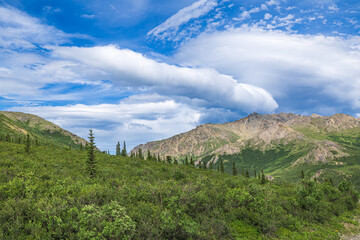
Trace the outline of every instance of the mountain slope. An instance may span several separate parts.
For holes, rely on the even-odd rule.
[[[141,148],[143,152],[148,150],[152,153],[163,157],[168,155],[182,159],[186,156],[191,156],[195,158],[197,163],[204,160],[209,168],[211,162],[218,166],[220,158],[224,160],[227,170],[231,171],[231,162],[235,161],[241,169],[266,170],[270,173],[278,172],[287,168],[292,169],[296,166],[307,164],[313,165],[322,164],[334,164],[342,159],[360,155],[360,120],[344,114],[338,114],[323,117],[316,114],[305,116],[289,113],[262,115],[254,113],[247,117],[236,121],[223,124],[204,124],[191,131],[160,141],[151,142],[137,146],[131,151],[136,152]]]
[[[42,118],[35,115],[17,112],[0,111],[0,137],[3,139],[8,138],[9,141],[18,142],[24,141],[27,134],[29,134],[32,140],[36,141],[44,145],[54,145],[67,147],[70,145],[77,148],[81,145],[85,145],[87,141],[66,130]]]

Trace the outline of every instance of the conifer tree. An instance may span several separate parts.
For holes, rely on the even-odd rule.
[[[301,172],[301,179],[304,179],[305,178],[305,174],[303,169]]]
[[[83,150],[83,145],[81,143],[79,147],[80,147],[80,150]]]
[[[131,151],[130,153],[130,157],[133,158],[134,156],[134,152]]]
[[[194,166],[194,164],[193,157],[191,155],[190,161],[190,165],[193,166]]]
[[[207,169],[206,163],[207,162],[203,161],[203,169]]]
[[[116,147],[116,156],[119,156],[120,154],[120,147],[121,149],[120,144],[118,140]]]
[[[156,161],[161,162],[160,156],[158,152],[157,159],[158,160]]]
[[[89,174],[91,179],[94,179],[96,176],[96,169],[95,152],[95,148],[96,148],[94,140],[94,136],[92,130],[89,130],[89,140],[88,149],[87,168]]]
[[[237,175],[237,171],[236,166],[234,161],[233,163],[233,170],[232,168],[233,172],[233,175],[236,176]]]
[[[213,168],[213,162],[211,160],[209,166],[212,171]]]
[[[174,156],[174,165],[178,165],[178,162]]]
[[[189,165],[189,163],[187,155],[186,154],[185,160],[184,164],[185,162],[185,165]]]
[[[147,160],[152,160],[152,156],[150,151],[148,148],[147,153]]]
[[[224,172],[224,166],[223,161],[221,158],[220,169],[223,174]]]
[[[25,152],[28,153],[30,152],[30,136],[28,133],[26,137],[25,148]]]
[[[250,175],[248,170],[246,170],[245,173],[245,177],[250,178]]]
[[[166,161],[168,164],[172,163],[172,159],[171,156],[166,156]]]
[[[254,171],[254,176],[255,180],[257,178],[257,174],[255,169]]]
[[[144,157],[142,153],[142,149],[140,147],[138,150],[138,156],[137,157],[141,159],[144,159]]]
[[[121,153],[122,156],[127,156],[127,152],[125,140],[123,143],[123,147]]]

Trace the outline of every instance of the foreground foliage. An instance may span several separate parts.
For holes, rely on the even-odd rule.
[[[91,180],[86,169],[87,151],[73,150],[55,147],[33,146],[26,154],[23,145],[5,142],[0,142],[0,239],[256,239],[269,238],[292,239],[337,239],[343,221],[351,221],[351,211],[357,207],[358,194],[349,182],[341,182],[337,187],[328,182],[317,182],[306,177],[297,184],[274,183],[268,182],[261,184],[261,180],[231,175],[211,170],[197,169],[191,166],[175,165],[133,158],[96,153],[97,165],[97,177]]]

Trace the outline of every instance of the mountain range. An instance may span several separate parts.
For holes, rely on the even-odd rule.
[[[337,174],[344,172],[333,168],[334,165],[340,169],[354,164],[354,158],[360,157],[360,120],[345,114],[337,114],[330,116],[321,116],[317,114],[306,116],[290,113],[285,113],[261,115],[257,113],[253,113],[245,118],[232,122],[221,124],[207,124],[201,125],[190,131],[176,135],[167,139],[139,145],[132,150],[135,154],[140,148],[144,152],[149,150],[152,154],[175,157],[181,160],[186,156],[195,158],[195,163],[206,162],[207,166],[219,164],[219,160],[223,160],[230,173],[233,161],[243,170],[264,170],[278,177],[291,177],[294,169],[317,170],[312,174],[323,175],[327,172],[323,168],[335,170]]]

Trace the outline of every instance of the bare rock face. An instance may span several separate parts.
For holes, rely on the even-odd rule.
[[[308,154],[294,162],[294,166],[295,165],[302,163],[324,163],[335,160],[337,158],[346,157],[344,156],[349,156],[349,154],[345,153],[343,148],[342,148],[337,144],[331,141],[326,140],[324,141],[320,141],[316,142],[314,146],[308,153]]]
[[[337,144],[328,140],[324,141],[320,141],[313,138],[306,132],[311,132],[315,134],[328,134],[360,127],[360,121],[348,115],[342,114],[336,114],[332,116],[321,116],[317,114],[313,114],[309,116],[304,116],[288,113],[261,115],[257,113],[253,113],[245,118],[232,122],[221,124],[204,124],[188,132],[180,134],[164,140],[152,142],[135,147],[132,151],[135,152],[140,148],[144,151],[150,150],[153,153],[163,156],[172,156],[177,157],[192,156],[198,159],[210,155],[219,155],[240,153],[246,147],[262,150],[270,149],[278,145],[299,144],[305,144],[313,146],[309,151],[307,155],[297,160],[294,164],[305,163],[323,163],[347,155],[341,147]],[[216,161],[217,157],[213,157],[212,161]]]

